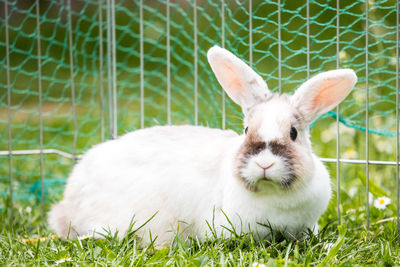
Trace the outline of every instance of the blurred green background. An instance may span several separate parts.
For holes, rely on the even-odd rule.
[[[359,79],[354,91],[340,106],[340,159],[366,159],[366,84],[368,80],[369,104],[369,158],[373,160],[396,161],[396,63],[396,0],[368,1],[368,31],[366,27],[366,1],[339,1],[339,33],[337,37],[337,12],[336,1],[309,0],[309,62],[307,58],[307,6],[305,1],[281,1],[279,17],[277,1],[252,0],[250,13],[249,1],[185,0],[171,1],[169,3],[170,47],[171,123],[176,124],[195,124],[229,128],[238,132],[242,131],[242,115],[238,106],[227,98],[223,101],[222,90],[211,71],[206,59],[206,51],[215,44],[223,45],[249,64],[266,80],[271,90],[291,93],[311,75],[336,68],[338,60],[340,68],[353,68]],[[90,0],[71,0],[71,10],[68,1],[39,1],[40,13],[40,27],[43,134],[44,148],[53,148],[72,153],[81,154],[93,145],[102,141],[101,123],[100,78],[103,77],[105,140],[109,135],[109,114],[107,81],[107,39],[106,2]],[[115,0],[118,135],[140,128],[140,116],[144,116],[144,127],[167,123],[167,0],[143,0],[143,50],[140,49],[140,1]],[[39,149],[39,90],[36,1],[8,1],[8,17],[11,105],[7,104],[7,82],[5,0],[0,0],[0,150],[6,151],[10,141],[14,150]],[[364,221],[366,207],[365,164],[340,164],[341,214],[350,220],[355,216]],[[12,157],[12,171],[15,209],[22,203],[36,206],[40,199],[40,155],[17,155]],[[52,154],[44,154],[44,172],[46,205],[59,199],[66,179],[74,162],[70,159]],[[396,196],[396,166],[370,165],[369,174],[373,187],[373,198],[387,194],[392,200],[391,208],[384,213],[370,213],[373,221],[394,215]],[[314,150],[321,157],[336,158],[336,120],[334,111],[318,119],[311,132]],[[0,193],[2,197],[0,207],[5,208],[9,197],[9,160],[7,156],[0,156]],[[141,115],[140,90],[140,56],[142,52],[144,61],[144,113]],[[324,219],[325,223],[336,218],[336,192]],[[72,79],[75,87],[75,94],[77,127],[74,126],[71,87]],[[336,189],[336,163],[327,163]],[[68,17],[70,11],[72,20],[72,49],[69,45]],[[74,75],[70,75],[70,48],[73,52]],[[8,107],[10,112],[12,140],[8,137]],[[103,55],[99,53],[100,36],[103,36]],[[368,33],[368,61],[366,61],[366,39]],[[195,66],[195,54],[198,58],[197,73]],[[100,72],[100,56],[104,63]],[[99,9],[103,21],[99,24]],[[250,16],[252,24],[250,45]],[[74,145],[74,132],[78,139]],[[223,109],[226,120],[223,126]],[[195,87],[199,95],[195,99]],[[282,55],[279,61],[279,46]],[[196,119],[196,102],[198,111]]]

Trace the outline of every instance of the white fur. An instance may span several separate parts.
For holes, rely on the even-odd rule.
[[[153,236],[157,236],[160,243],[169,242],[174,236],[173,232],[181,221],[181,228],[190,227],[186,230],[187,234],[201,238],[210,233],[206,221],[216,226],[217,230],[222,231],[221,225],[231,228],[222,211],[226,213],[237,229],[247,230],[249,226],[263,234],[267,234],[267,228],[261,227],[256,223],[268,223],[281,229],[286,228],[295,234],[305,227],[314,228],[320,214],[324,209],[330,197],[329,176],[320,162],[315,169],[316,174],[321,177],[295,193],[288,193],[283,197],[279,195],[264,195],[248,192],[232,174],[233,154],[241,145],[243,137],[229,131],[190,126],[166,126],[150,128],[129,133],[116,140],[106,142],[92,148],[75,167],[68,180],[63,201],[51,211],[49,221],[52,228],[59,233],[59,229],[66,226],[59,226],[55,217],[64,215],[71,224],[70,236],[89,234],[94,232],[105,233],[104,229],[118,230],[120,237],[124,235],[133,216],[136,222],[135,226],[139,226],[157,212],[156,216],[146,225],[141,233],[148,242],[149,235],[145,232],[150,229]]]
[[[256,192],[249,191],[235,174],[236,163],[235,159],[246,137],[229,130],[212,129],[199,126],[158,126],[132,132],[118,138],[95,146],[87,152],[74,168],[67,182],[63,200],[54,206],[49,214],[49,225],[62,237],[90,234],[100,237],[108,231],[117,232],[120,237],[126,234],[131,220],[135,221],[134,230],[155,215],[137,234],[146,242],[150,242],[150,231],[152,237],[157,237],[156,244],[164,244],[170,242],[178,229],[183,236],[192,236],[201,239],[211,235],[209,225],[214,226],[218,235],[228,236],[231,234],[223,228],[231,228],[231,222],[237,231],[252,231],[256,236],[263,237],[269,234],[269,228],[259,224],[267,224],[278,230],[284,230],[296,236],[307,228],[317,230],[319,217],[326,208],[331,194],[329,174],[319,159],[312,153],[307,128],[300,129],[297,143],[292,144],[304,154],[304,161],[308,169],[304,178],[290,190],[284,190],[276,183],[286,170],[282,159],[266,150],[250,159],[248,164],[242,171],[242,176],[251,178],[260,185],[261,190]],[[264,103],[257,106],[257,98],[269,95],[266,84],[261,84],[255,73],[236,57],[221,48],[213,47],[209,53],[209,59],[214,71],[221,73],[229,62],[234,62],[233,72],[243,75],[233,83],[248,86],[243,80],[256,79],[259,88],[252,87],[247,94],[246,88],[235,88],[235,100],[241,104],[244,110],[253,113],[251,120],[260,119],[259,133],[266,142],[278,138],[287,138],[287,128],[293,124],[293,113],[296,109],[287,102]],[[257,164],[270,164],[272,161],[275,165],[266,171],[273,181],[263,181],[264,172]],[[220,60],[221,54],[224,67],[215,62],[212,58]],[[245,123],[250,120],[246,116]],[[226,84],[232,83],[227,79]]]

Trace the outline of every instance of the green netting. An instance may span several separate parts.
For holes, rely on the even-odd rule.
[[[237,106],[224,96],[206,60],[206,51],[215,44],[223,45],[248,63],[252,56],[252,65],[268,83],[271,90],[278,91],[281,72],[281,91],[291,92],[311,75],[337,67],[337,38],[339,38],[339,63],[341,68],[353,68],[360,79],[352,93],[340,106],[340,120],[344,126],[366,131],[366,70],[368,64],[369,114],[370,132],[389,137],[396,135],[396,0],[369,1],[368,26],[368,62],[366,62],[366,1],[340,1],[339,16],[339,36],[336,35],[336,1],[309,0],[309,39],[307,35],[307,6],[305,1],[281,1],[279,15],[277,1],[252,0],[251,15],[248,1],[169,1],[170,20],[167,20],[167,0],[143,1],[143,33],[140,32],[140,0],[115,0],[118,134],[140,128],[142,115],[145,127],[168,123],[168,101],[170,101],[171,123],[176,124],[188,123],[230,128],[241,131],[241,112]],[[49,1],[39,1],[40,11],[41,77],[42,89],[43,147],[74,153],[81,153],[102,140],[100,80],[103,76],[105,139],[109,131],[109,119],[107,65],[107,38],[106,1],[101,1],[102,21],[99,25],[99,0],[71,0],[71,10],[68,5],[69,1]],[[0,150],[6,151],[10,141],[14,150],[39,149],[39,91],[36,1],[8,1],[8,18],[5,17],[5,0],[0,0]],[[38,155],[14,156],[12,166],[15,192],[31,192],[32,184],[40,180],[40,163]],[[47,153],[44,157],[44,177],[46,181],[60,181],[65,179],[73,160]],[[7,192],[9,175],[8,158],[0,155],[0,191]],[[11,104],[7,106],[6,21],[8,20]],[[140,102],[141,74],[140,59],[143,55],[143,73],[144,103]],[[77,127],[74,126],[71,81],[74,83]],[[68,12],[72,15],[72,47],[69,47]],[[170,51],[170,81],[167,80],[167,51]],[[69,53],[72,48],[74,74],[71,79]],[[334,121],[335,111],[320,119]],[[103,42],[103,56],[99,53],[101,35]],[[8,127],[12,127],[12,141],[8,136]],[[10,111],[12,124],[8,125],[8,107]],[[198,59],[197,74],[194,65],[196,55]],[[102,57],[103,74],[99,69]],[[167,37],[167,24],[171,33]],[[253,40],[250,46],[249,32]],[[307,56],[309,56],[309,70],[307,66]],[[74,145],[74,133],[78,139]],[[282,55],[279,61],[279,47]],[[140,112],[143,103],[144,114]],[[167,89],[170,83],[170,96]]]

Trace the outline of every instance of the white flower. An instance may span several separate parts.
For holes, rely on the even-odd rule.
[[[252,265],[252,267],[266,267],[266,265],[262,263],[254,262]]]
[[[340,50],[339,57],[340,60],[345,60],[349,58],[348,53],[347,55],[346,51],[342,50],[341,52]]]
[[[379,152],[386,152],[387,154],[391,154],[393,151],[393,144],[389,141],[380,140],[376,142],[376,147]]]
[[[341,127],[340,130],[340,134],[346,134],[352,136],[354,136],[356,132],[354,128],[346,127]]]
[[[90,236],[86,234],[87,235],[78,236],[78,240],[84,240],[90,238]]]
[[[357,187],[352,187],[350,188],[348,193],[350,197],[354,197],[358,190],[357,191]]]
[[[27,213],[31,213],[32,209],[30,206],[27,206],[25,210]]]
[[[67,261],[71,261],[73,260],[69,257],[66,257],[62,258],[54,263],[57,265],[63,263]]]
[[[385,209],[387,205],[391,203],[391,199],[387,197],[381,197],[377,198],[374,202],[374,206],[379,209]]]
[[[356,150],[352,148],[350,148],[346,150],[343,155],[346,158],[357,158],[358,154]]]
[[[322,142],[327,143],[334,139],[335,137],[335,132],[333,131],[329,128],[321,132],[321,138]]]
[[[356,90],[355,95],[355,102],[358,104],[365,104],[366,100],[366,95],[361,89],[360,91],[362,92],[357,92]]]

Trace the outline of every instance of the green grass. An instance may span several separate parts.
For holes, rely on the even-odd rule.
[[[385,266],[400,265],[400,248],[395,217],[393,217],[395,206],[391,203],[383,211],[371,206],[371,225],[368,232],[365,227],[366,211],[361,203],[352,203],[345,199],[340,208],[348,211],[342,216],[343,225],[338,227],[336,218],[332,216],[335,212],[334,198],[327,211],[320,219],[321,230],[319,235],[302,241],[290,240],[277,235],[270,240],[255,241],[251,236],[239,235],[229,239],[216,238],[200,242],[196,240],[181,240],[177,237],[175,241],[167,247],[157,248],[152,245],[143,247],[133,234],[121,240],[109,235],[103,240],[96,240],[89,238],[82,240],[62,240],[56,237],[49,231],[41,213],[39,201],[27,201],[15,203],[12,226],[9,223],[9,209],[2,209],[1,214],[0,247],[0,266],[37,265],[53,265],[64,258],[69,260],[62,264],[72,265],[131,266],[151,265],[206,266],[222,265],[239,266],[250,266],[255,262],[273,266],[325,266],[329,265],[342,266],[366,265]],[[350,205],[359,208],[350,210]],[[6,206],[10,203],[2,203]],[[355,202],[359,201],[354,197]]]

